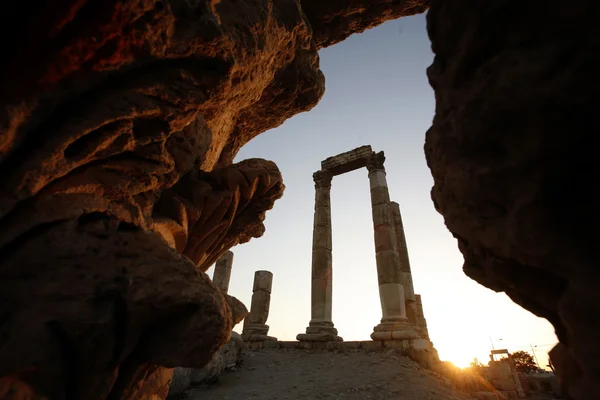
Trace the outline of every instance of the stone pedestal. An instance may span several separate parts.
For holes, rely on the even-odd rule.
[[[376,260],[382,315],[381,323],[376,327],[370,337],[374,340],[407,340],[419,338],[417,332],[410,327],[406,312],[405,297],[399,257],[397,249],[397,240],[386,178],[386,173],[383,165],[385,160],[384,153],[375,153],[369,160],[367,166],[369,173],[373,219],[375,235]]]
[[[391,202],[392,215],[396,237],[397,251],[398,251],[400,266],[400,278],[403,286],[406,311],[406,313],[409,323],[413,327],[418,327],[417,316],[417,309],[413,282],[408,251],[399,204],[396,202]]]
[[[233,252],[227,251],[224,255],[219,258],[216,263],[213,276],[213,282],[223,293],[227,293],[230,281],[233,259]]]
[[[266,323],[268,318],[270,303],[270,298],[272,286],[272,280],[273,274],[269,271],[256,271],[254,277],[253,292],[250,311],[244,322],[242,334],[242,339],[246,342],[269,341],[273,341],[278,339],[267,335],[269,327]]]
[[[332,247],[331,214],[330,195],[332,175],[329,171],[318,171],[313,175],[316,191],[313,233],[311,299],[311,319],[305,333],[297,334],[297,341],[333,341],[342,340],[338,336],[332,320]]]

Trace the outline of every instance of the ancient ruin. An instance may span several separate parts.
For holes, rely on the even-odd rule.
[[[313,174],[316,190],[313,235],[312,278],[311,293],[311,319],[305,333],[298,334],[296,340],[324,342],[342,340],[334,326],[332,319],[332,274],[333,270],[332,249],[331,206],[330,197],[331,183],[334,176],[365,167],[367,168],[370,186],[379,290],[383,317],[370,336],[374,340],[409,340],[421,338],[417,332],[426,332],[423,328],[422,305],[419,309],[414,290],[407,248],[399,205],[390,201],[384,165],[385,157],[383,152],[375,153],[370,146],[363,146],[356,149],[328,158],[321,163],[321,169]],[[422,337],[429,336],[423,333]]]
[[[220,257],[216,262],[213,274],[213,283],[224,293],[228,293],[229,286],[234,255],[232,251],[228,251]]]
[[[514,361],[510,356],[510,354],[507,349],[498,349],[490,351],[489,376],[491,383],[508,399],[524,398],[526,397],[521,384],[518,373],[516,369]],[[499,355],[506,357],[498,362],[495,357]]]
[[[242,339],[246,342],[276,341],[276,338],[267,335],[269,328],[266,324],[269,313],[273,274],[269,271],[256,271],[254,276],[253,291],[250,310],[244,321]]]

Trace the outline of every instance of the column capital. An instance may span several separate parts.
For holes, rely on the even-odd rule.
[[[320,171],[316,171],[313,175],[313,179],[316,187],[330,187],[333,176],[334,175],[330,172],[325,170],[318,170]]]
[[[385,172],[384,164],[385,160],[385,156],[383,151],[377,153],[375,153],[368,159],[367,164],[366,166],[369,172],[371,172],[377,170],[384,170]]]

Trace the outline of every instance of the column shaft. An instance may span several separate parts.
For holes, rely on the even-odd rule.
[[[332,240],[331,219],[330,196],[330,186],[316,186],[316,193],[313,232],[312,257],[312,269],[311,276],[312,280],[311,291],[311,321],[315,323],[322,322],[331,322],[332,316]]]
[[[277,340],[267,335],[269,328],[266,324],[269,313],[273,274],[269,271],[256,271],[254,277],[253,292],[250,311],[244,322],[242,337],[243,341],[253,341],[251,342],[270,340]]]
[[[214,271],[213,276],[213,282],[223,293],[227,293],[230,281],[233,259],[233,252],[228,251],[220,257],[216,262]]]
[[[418,328],[421,334],[424,338],[429,339],[428,330],[426,320],[424,316],[424,313],[422,304],[421,295],[417,294],[416,293],[415,298],[417,318],[416,319]]]
[[[374,333],[370,336],[375,340],[398,339],[411,339],[417,337],[414,331],[406,331],[408,324],[406,312],[405,297],[397,245],[397,241],[385,170],[383,164],[385,160],[384,153],[380,152],[372,156],[367,165],[369,172],[375,244],[379,289],[382,311],[381,324],[374,328]]]
[[[398,253],[400,262],[401,280],[403,285],[406,307],[407,317],[411,326],[417,326],[416,313],[416,306],[414,288],[407,245],[406,240],[399,204],[395,202],[391,202],[393,220],[396,236]]]
[[[316,190],[313,235],[311,284],[311,320],[305,334],[298,334],[297,339],[303,341],[321,341],[342,340],[338,336],[332,320],[332,240],[330,195],[332,174],[327,171],[318,171],[313,175]]]

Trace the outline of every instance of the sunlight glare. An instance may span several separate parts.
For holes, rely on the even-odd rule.
[[[449,351],[440,352],[440,359],[443,361],[448,361],[455,365],[456,367],[461,368],[468,368],[473,360],[473,354],[477,353],[475,350],[471,351],[463,349],[457,347],[455,348],[449,349]]]

